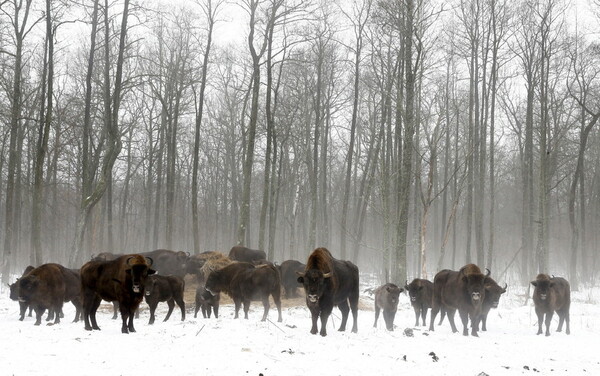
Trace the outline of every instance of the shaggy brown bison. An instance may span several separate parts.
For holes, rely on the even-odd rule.
[[[228,256],[231,260],[243,262],[253,263],[254,261],[265,260],[266,258],[266,253],[261,250],[255,250],[251,249],[241,246],[235,246],[230,249]]]
[[[306,295],[306,302],[312,317],[312,327],[310,333],[317,334],[317,319],[321,316],[321,336],[327,336],[326,325],[334,305],[338,306],[342,314],[342,318],[339,331],[345,331],[349,312],[352,311],[353,321],[352,332],[357,332],[357,321],[359,290],[359,274],[358,267],[349,261],[336,260],[326,248],[316,248],[308,258],[304,272],[298,272],[298,282],[303,284]]]
[[[278,322],[282,322],[280,293],[281,287],[279,274],[273,265],[254,266],[253,264],[242,262],[237,263],[233,263],[219,270],[212,272],[207,278],[205,287],[211,294],[215,295],[221,291],[225,292],[233,298],[235,306],[235,318],[238,318],[238,312],[243,302],[245,319],[248,319],[248,312],[251,300],[260,300],[263,302],[264,312],[261,321],[266,321],[270,307],[269,300],[269,295],[272,296],[278,310]]]
[[[18,300],[32,307],[36,313],[36,320],[35,325],[41,325],[41,317],[46,309],[54,311],[55,315],[54,324],[60,323],[60,313],[66,297],[66,291],[65,276],[68,270],[59,264],[49,263],[40,266],[34,269],[18,280]]]
[[[32,315],[33,307],[29,306],[28,303],[19,301],[18,297],[19,293],[18,284],[19,286],[19,278],[13,283],[8,285],[10,290],[10,294],[9,296],[11,300],[19,302],[20,310],[20,316],[19,320],[23,322],[27,308],[29,308],[29,312],[28,316],[31,317]],[[27,266],[22,275],[21,278],[27,275],[31,271],[35,269],[32,265]]]
[[[432,307],[433,289],[433,283],[426,279],[415,278],[410,284],[406,283],[405,288],[408,292],[411,304],[415,313],[415,326],[419,326],[419,317],[421,317],[423,326],[426,326],[426,322],[427,310]]]
[[[535,310],[538,317],[538,335],[543,333],[542,326],[545,314],[546,336],[550,335],[549,327],[555,310],[559,317],[559,322],[557,332],[561,332],[563,324],[566,322],[566,334],[570,334],[570,316],[569,312],[570,306],[570,286],[568,281],[560,277],[550,277],[546,274],[539,274],[531,284],[535,287],[533,295],[533,299],[535,306]]]
[[[383,310],[383,315],[387,330],[393,331],[393,326],[394,320],[397,310],[399,298],[399,294],[405,290],[392,283],[387,283],[375,289],[375,300],[374,304],[375,308],[375,318],[374,327],[377,327],[378,318],[381,310]]]
[[[145,284],[147,276],[156,273],[151,267],[152,259],[136,254],[124,255],[109,261],[91,261],[83,265],[80,270],[83,302],[83,312],[86,330],[100,330],[96,320],[96,312],[102,299],[109,301],[118,301],[122,319],[122,333],[136,332],[133,323],[134,313],[143,299]]]
[[[439,311],[443,310],[448,314],[448,318],[453,332],[457,332],[456,326],[454,322],[454,316],[457,309],[463,324],[463,335],[468,335],[468,320],[471,319],[472,323],[471,335],[477,336],[482,304],[485,297],[485,290],[484,283],[485,277],[477,266],[473,264],[468,264],[460,269],[458,272],[449,270],[443,270],[437,273],[434,279],[434,286],[431,317],[429,330],[433,332],[435,318]]]
[[[282,285],[284,289],[286,298],[294,298],[298,296],[298,291],[297,272],[304,272],[306,265],[296,260],[287,260],[283,261],[279,267],[281,278]]]
[[[167,321],[172,313],[176,302],[181,310],[181,321],[185,320],[185,304],[183,297],[185,283],[182,277],[176,276],[151,275],[146,279],[145,288],[145,300],[150,309],[150,314],[149,325],[153,324],[155,320],[155,311],[159,302],[167,302],[169,308],[166,316],[163,321]]]
[[[218,318],[218,312],[220,300],[220,292],[214,295],[205,289],[205,285],[202,285],[197,288],[195,298],[195,307],[194,318],[196,318],[197,314],[200,309],[202,310],[202,314],[204,318],[211,318],[211,307],[214,312],[215,318]]]

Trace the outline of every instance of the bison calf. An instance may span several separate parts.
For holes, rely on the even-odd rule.
[[[421,317],[423,326],[426,326],[427,310],[432,307],[433,289],[433,283],[428,280],[415,278],[410,284],[406,283],[405,288],[409,295],[410,301],[415,313],[415,326],[419,326],[419,317]]]
[[[399,297],[399,294],[405,290],[391,283],[387,283],[375,289],[375,318],[374,327],[377,327],[377,323],[380,312],[383,308],[383,315],[387,330],[393,331],[393,324],[397,309]]]
[[[167,302],[169,308],[166,316],[163,321],[167,321],[172,313],[176,302],[181,310],[181,321],[185,320],[185,303],[183,299],[183,295],[185,283],[182,277],[171,275],[166,276],[160,275],[151,275],[146,279],[145,288],[145,300],[150,309],[150,316],[149,325],[153,324],[155,320],[155,311],[159,302]]]
[[[65,284],[64,271],[66,268],[57,264],[45,264],[36,268],[23,277],[18,280],[18,300],[32,307],[36,313],[36,320],[35,325],[41,325],[41,317],[46,309],[55,311],[55,324],[60,323],[60,314],[66,294],[65,293],[66,288]]]
[[[570,303],[570,286],[568,281],[560,277],[550,277],[545,274],[539,274],[531,284],[535,287],[533,295],[533,299],[535,306],[535,310],[538,317],[538,330],[537,335],[542,334],[542,326],[545,314],[546,336],[550,335],[549,327],[555,310],[559,317],[559,322],[557,332],[561,332],[563,324],[566,320],[566,334],[570,334],[570,319],[569,315]]]
[[[211,306],[214,313],[215,318],[218,318],[218,312],[220,300],[220,292],[214,295],[207,291],[204,286],[197,287],[195,298],[195,307],[194,318],[196,318],[197,314],[200,309],[202,310],[202,314],[204,318],[211,318]]]

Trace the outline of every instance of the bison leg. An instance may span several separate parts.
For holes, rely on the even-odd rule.
[[[54,320],[55,313],[53,309],[51,308],[48,309],[48,314],[46,318],[46,321],[50,321]]]
[[[238,313],[242,303],[240,298],[234,298],[235,313],[234,318],[235,319],[237,319],[239,317]]]
[[[149,323],[147,324],[152,325],[155,321],[155,311],[157,307],[158,303],[157,301],[150,301],[148,303],[150,311],[150,316]]]
[[[28,317],[32,317],[33,307],[29,306],[29,310]],[[24,303],[27,308],[28,304],[26,303]]]
[[[80,298],[76,298],[72,300],[72,304],[73,304],[76,310],[75,317],[73,321],[73,322],[77,322],[79,321],[82,314],[82,305],[81,300]]]
[[[487,331],[486,322],[487,324],[487,317],[488,313],[486,312],[482,314],[481,319],[481,327],[482,331]]]
[[[136,332],[136,331],[133,324],[133,320],[135,316],[135,313],[136,309],[132,309],[134,310],[130,310],[129,314],[128,325],[128,329],[130,333],[132,333]]]
[[[201,304],[197,301],[196,300],[194,314],[194,318],[197,318],[197,314],[201,307]],[[204,312],[203,313],[204,315]]]
[[[34,308],[36,315],[36,321],[34,325],[38,326],[41,325],[41,319],[45,309],[40,307],[34,307]]]
[[[469,317],[468,312],[467,312],[463,310],[459,310],[459,314],[463,325],[463,334],[464,336],[468,336],[468,319]],[[448,315],[450,319],[450,314],[448,314]]]
[[[322,308],[320,313],[321,319],[321,327],[320,334],[321,336],[325,336],[327,335],[326,328],[327,322],[333,308],[333,306],[329,307],[324,307]]]
[[[452,309],[450,310],[444,310],[443,313],[448,316],[448,320],[451,326],[451,328],[453,332],[454,333],[458,332],[458,330],[455,324],[455,319],[454,321],[456,310]]]
[[[342,317],[341,323],[339,328],[338,331],[345,331],[346,326],[350,309],[349,308],[347,300],[345,300],[339,304],[338,305],[339,310],[341,311]]]
[[[20,311],[20,316],[19,321],[23,321],[28,307],[28,303],[22,302],[19,301]],[[29,317],[31,317],[31,313],[32,309],[33,308],[29,307],[30,308]]]
[[[567,323],[566,324],[566,330],[565,332],[568,336],[570,333],[570,320],[569,313],[568,309],[566,309],[558,313],[560,318],[559,324],[559,328],[557,331],[561,332],[563,322]]]
[[[440,319],[438,323],[438,326],[442,325],[443,321],[447,314],[445,309],[442,308],[440,313]]]
[[[426,322],[427,310],[429,310],[425,307],[422,307],[421,310],[421,314],[422,322],[423,326],[426,326]]]
[[[128,326],[128,320],[130,315],[128,310],[127,310],[122,307],[120,307],[122,322],[122,332],[123,334],[127,334],[129,333]]]
[[[210,310],[210,306],[203,304],[202,307],[202,313],[204,318],[210,318],[211,313]]]
[[[472,317],[472,315],[469,315],[471,319],[472,324],[471,327],[471,335],[477,337],[478,337],[479,325],[480,319],[481,321],[481,316],[479,315],[475,316],[477,317]]]
[[[311,315],[312,325],[310,333],[314,335],[315,333],[316,335],[318,331],[317,326],[317,322],[319,317],[320,311],[319,313],[319,308],[318,306],[316,307],[310,307]]]
[[[113,315],[112,319],[115,320],[118,318],[119,304],[117,301],[114,301],[112,302],[113,306]]]
[[[383,314],[385,323],[386,323],[386,329],[390,331],[393,331],[393,324],[396,312],[392,311],[388,311],[384,310]]]
[[[375,319],[373,327],[376,328],[377,326],[378,316],[379,318],[380,312],[380,308],[376,303],[375,305]]]
[[[261,320],[262,321],[266,321],[267,317],[268,317],[268,313],[270,309],[269,298],[269,296],[268,293],[262,301],[264,310],[263,311],[263,316]]]
[[[175,303],[173,298],[167,300],[168,308],[169,306],[168,312],[166,316],[163,321],[167,321],[170,317],[174,309]]]
[[[535,311],[538,318],[538,330],[537,335],[539,335],[543,333],[542,327],[544,319],[544,311],[536,307]]]
[[[275,290],[271,292],[271,294],[272,296],[278,311],[278,322],[282,322],[281,303],[281,293],[279,288],[276,288]],[[268,301],[268,296],[267,299]]]
[[[431,315],[430,320],[430,324],[429,331],[434,331],[434,327],[435,319],[437,315],[440,310],[440,308],[439,303],[438,305],[436,301],[434,301],[432,307]]]
[[[183,296],[179,296],[178,298],[177,296],[176,302],[179,307],[181,310],[181,321],[184,321],[185,319],[185,303],[183,299]]]
[[[551,322],[553,315],[554,312],[551,309],[550,311],[546,313],[545,323],[546,329],[545,337],[546,336],[550,336],[550,332],[549,330]]]
[[[218,303],[213,306],[213,307],[215,318],[218,318],[218,313],[219,307]],[[209,307],[209,312],[208,314],[210,319],[210,305]]]
[[[248,313],[250,305],[251,302],[249,298],[244,298],[243,300],[244,318],[247,319],[248,319]],[[264,321],[263,319],[262,321]],[[268,310],[267,311],[268,313]]]

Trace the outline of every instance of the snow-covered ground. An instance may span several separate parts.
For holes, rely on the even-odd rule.
[[[59,325],[35,327],[33,318],[27,317],[22,323],[18,319],[18,303],[8,299],[8,288],[3,288],[0,300],[0,375],[265,375],[521,375],[600,375],[600,289],[590,289],[573,294],[571,309],[571,336],[556,332],[557,320],[555,315],[550,337],[537,336],[537,320],[531,301],[524,307],[523,290],[510,289],[501,300],[499,309],[492,310],[488,318],[488,331],[475,338],[452,333],[447,321],[430,333],[422,327],[414,328],[414,315],[407,296],[403,294],[395,322],[396,330],[388,333],[381,316],[377,328],[373,328],[372,297],[365,293],[362,297],[358,319],[359,329],[357,334],[336,331],[341,319],[337,307],[329,323],[327,338],[310,334],[310,315],[303,302],[283,308],[283,323],[276,323],[276,312],[273,305],[267,322],[260,322],[262,304],[252,303],[249,320],[233,319],[233,306],[222,303],[218,319],[193,318],[193,302],[188,302],[186,321],[181,321],[177,305],[169,321],[162,322],[167,308],[165,303],[160,303],[156,324],[148,326],[149,313],[144,302],[140,318],[135,321],[136,333],[125,335],[120,332],[121,320],[111,321],[111,306],[103,305],[97,319],[102,331],[86,332],[82,323],[71,323],[75,310],[69,302],[64,306],[65,317]],[[404,335],[405,328],[413,328],[414,337]]]

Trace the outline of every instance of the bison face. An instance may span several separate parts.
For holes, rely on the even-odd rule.
[[[39,278],[35,276],[29,276],[21,278],[18,282],[18,300],[21,302],[27,302],[31,299],[38,287],[40,282]]]
[[[535,285],[534,296],[539,296],[540,300],[545,301],[548,297],[550,293],[550,289],[553,287],[553,283],[549,280],[538,280],[530,282],[534,287]]]
[[[406,288],[408,291],[411,302],[415,302],[419,301],[421,296],[423,292],[424,286],[420,285],[416,285],[410,284],[412,285],[407,285]]]
[[[397,307],[399,299],[399,294],[404,291],[402,288],[388,286],[387,288],[386,286],[387,296],[387,301],[390,307],[393,308]]]
[[[506,292],[507,285],[503,288],[494,283],[490,284],[485,284],[485,300],[486,304],[490,304],[492,308],[497,308],[499,304],[499,300],[502,294]]]
[[[132,291],[137,294],[142,292],[142,288],[145,284],[145,281],[148,275],[156,273],[156,271],[150,268],[146,265],[142,264],[140,265],[134,265],[129,269],[126,270],[126,272],[131,281]]]
[[[17,280],[17,281],[9,285],[10,291],[10,299],[14,301],[18,300],[19,290],[18,286],[19,282],[19,280]]]
[[[322,296],[325,289],[326,280],[331,277],[331,273],[324,273],[320,270],[316,269],[312,269],[305,272],[306,273],[297,272],[298,276],[297,282],[303,284],[306,294],[307,303],[312,304],[316,304],[321,296]]]
[[[156,282],[154,278],[147,278],[145,284],[145,295],[148,296],[152,295],[156,285]]]
[[[466,284],[467,292],[472,304],[476,306],[481,304],[485,296],[484,277],[482,274],[471,274],[463,277],[463,280]]]

